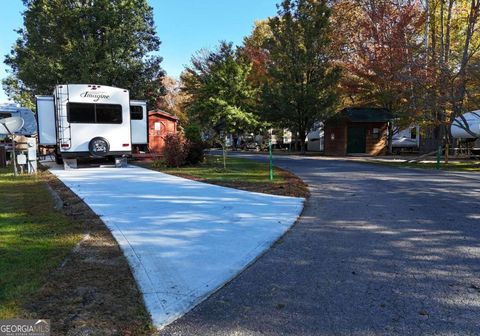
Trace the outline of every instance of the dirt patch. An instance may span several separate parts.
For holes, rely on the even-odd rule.
[[[138,289],[127,261],[115,240],[108,229],[98,216],[79,198],[54,176],[49,173],[42,173],[48,184],[59,196],[63,203],[62,211],[73,220],[78,221],[83,225],[85,234],[84,238],[57,269],[50,275],[47,282],[24,306],[26,317],[51,319],[52,335],[150,335],[154,332],[149,315],[145,308],[142,296]]]

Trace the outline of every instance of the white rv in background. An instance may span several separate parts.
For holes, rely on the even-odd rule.
[[[480,110],[473,111],[463,114],[463,120],[461,117],[457,117],[453,122],[451,126],[451,133],[453,137],[457,139],[464,144],[468,144],[473,153],[478,155],[480,152]]]
[[[412,126],[405,129],[399,130],[393,134],[392,139],[392,147],[395,152],[399,152],[405,150],[415,151],[419,150],[420,144],[420,126]]]
[[[316,122],[313,127],[311,131],[307,134],[306,139],[307,151],[312,152],[323,152],[324,150],[324,124],[321,122]]]
[[[463,114],[464,122],[461,117],[457,117],[453,122],[451,126],[451,133],[454,138],[463,139],[475,139],[480,138],[480,110],[476,111],[470,112]],[[466,131],[467,127],[470,132]]]
[[[147,144],[147,126],[146,103],[142,101],[130,101],[129,91],[124,89],[100,85],[74,84],[56,85],[52,96],[36,96],[39,145],[55,147],[56,158],[59,163],[63,159],[75,159],[83,157],[120,157],[130,155],[132,151],[132,144],[143,145]],[[132,123],[131,112],[136,116]],[[131,103],[133,107],[132,111],[130,107]]]
[[[20,105],[12,103],[0,103],[0,119],[11,117],[21,117],[24,121],[23,127],[19,131],[15,133],[21,135],[30,136],[37,134],[37,125],[34,113],[29,109],[25,107],[21,107]]]

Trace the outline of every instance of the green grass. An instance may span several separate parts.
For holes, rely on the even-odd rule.
[[[206,156],[205,163],[195,166],[191,166],[176,168],[160,168],[159,170],[168,174],[183,174],[211,181],[234,182],[264,183],[280,183],[284,182],[284,175],[282,171],[278,169],[274,169],[274,182],[269,181],[269,164],[235,157],[227,157],[227,169],[223,169],[223,160],[221,156]]]
[[[480,161],[454,161],[447,164],[441,163],[439,168],[442,170],[453,171],[476,172],[480,172]],[[437,163],[432,162],[424,163],[395,162],[375,161],[368,161],[369,163],[380,164],[389,166],[400,167],[414,168],[433,169],[437,169]]]
[[[52,199],[46,187],[43,177],[27,176],[15,177],[10,173],[11,169],[0,169],[0,320],[22,316],[22,304],[44,284],[49,274],[59,265],[69,252],[81,238],[81,228],[73,226],[67,217],[58,211],[54,210]]]

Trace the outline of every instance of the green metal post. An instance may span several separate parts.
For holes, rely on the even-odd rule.
[[[272,153],[272,143],[270,139],[269,142],[269,177],[271,182],[273,179],[273,170]]]
[[[439,170],[440,168],[440,163],[441,155],[442,147],[440,146],[438,146],[437,155],[437,160],[436,169]]]

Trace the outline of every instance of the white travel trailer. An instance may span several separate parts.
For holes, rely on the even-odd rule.
[[[317,129],[319,130],[312,131],[308,133],[306,138],[307,142],[307,151],[312,152],[323,152],[324,150],[324,131],[321,129]]]
[[[476,111],[470,112],[464,114],[463,117],[465,121],[462,120],[462,118],[458,117],[454,120],[451,126],[451,133],[454,138],[465,139],[475,139],[480,137],[480,110]]]
[[[407,150],[414,151],[418,150],[420,145],[420,126],[412,126],[405,129],[399,130],[393,134],[392,139],[392,147],[394,151],[398,152],[403,150]]]
[[[34,113],[29,109],[25,107],[22,107],[17,104],[9,103],[0,104],[0,119],[11,117],[21,117],[24,121],[23,127],[16,133],[20,135],[31,136],[37,134],[37,125]]]
[[[316,122],[313,127],[311,131],[307,134],[306,139],[307,151],[314,152],[323,152],[324,150],[324,129],[323,131],[324,124],[321,122]]]
[[[130,101],[129,91],[124,89],[100,85],[74,84],[56,85],[52,96],[37,96],[37,114],[39,145],[55,147],[55,152],[58,163],[63,159],[75,159],[83,157],[120,157],[130,155],[132,151],[132,144],[141,145],[147,145],[147,125],[146,104],[142,101]]]
[[[462,143],[467,144],[471,148],[472,152],[478,154],[480,151],[480,110],[469,112],[463,115],[463,120],[461,117],[457,117],[453,122],[451,126],[451,133],[453,137],[459,139]]]

